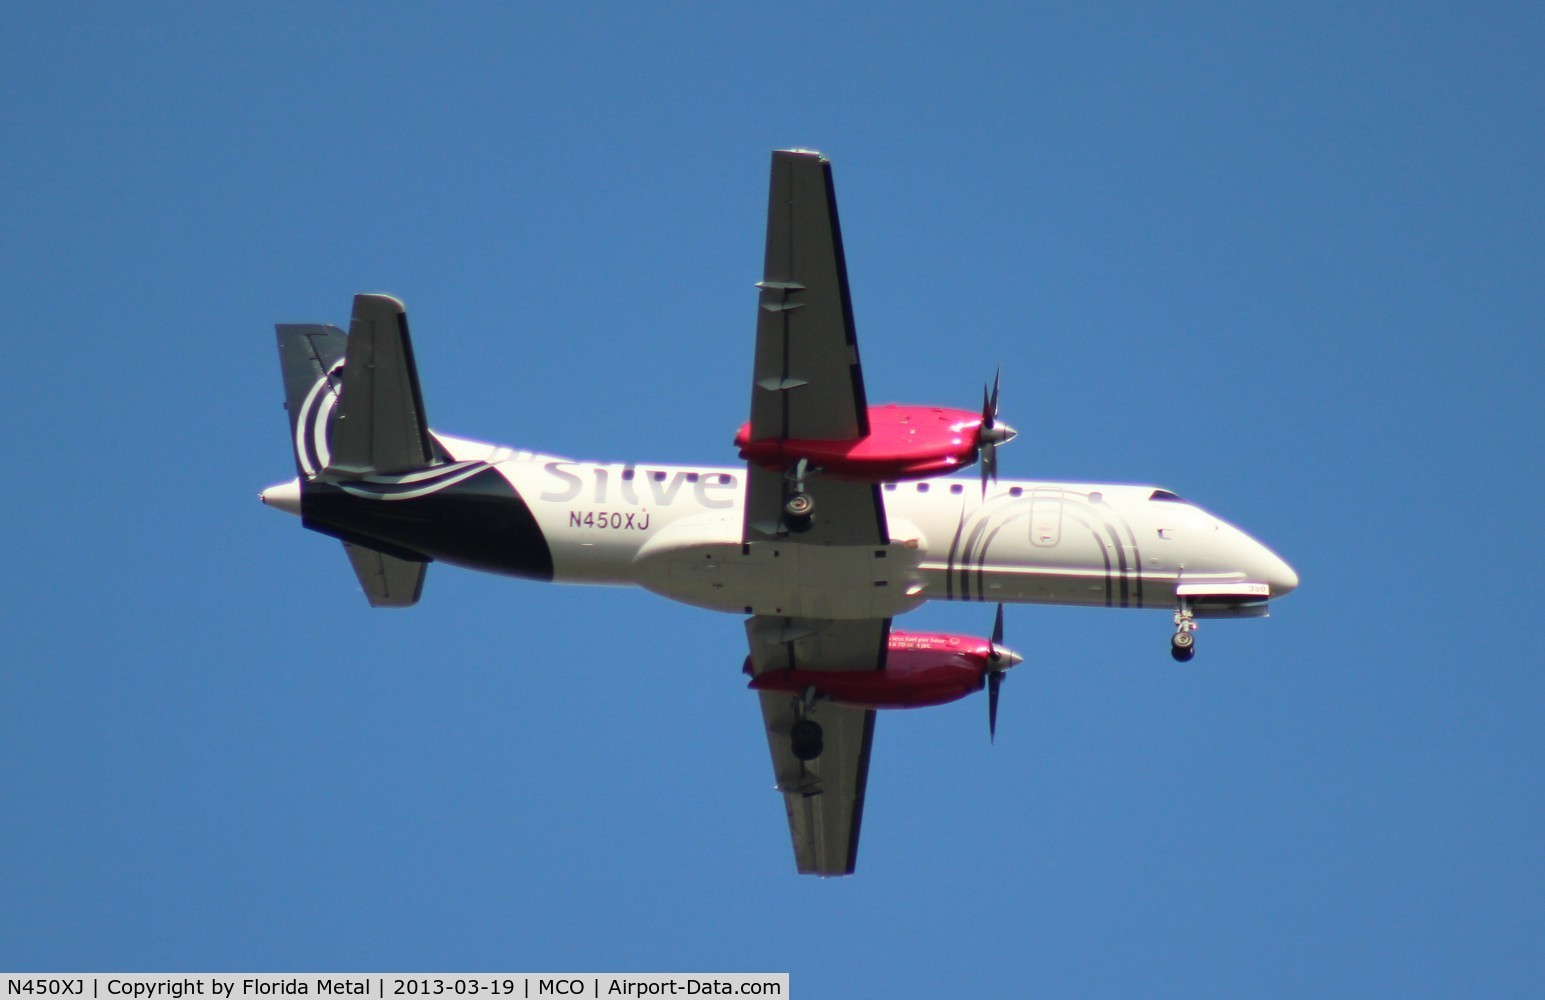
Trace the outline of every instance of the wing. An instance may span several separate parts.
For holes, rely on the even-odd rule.
[[[794,754],[789,731],[802,713],[799,696],[765,691],[759,694],[777,788],[783,794],[798,872],[826,876],[852,874],[855,866],[876,712],[820,703],[807,716],[821,726],[824,749],[816,759],[802,762]],[[753,675],[780,669],[830,670],[883,670],[890,620],[822,621],[756,616],[746,621]]]
[[[772,157],[766,249],[758,319],[751,415],[752,440],[775,438],[838,440],[865,436],[868,432],[867,412],[829,161],[816,152],[776,151]]]
[[[772,158],[765,265],[759,301],[749,439],[852,441],[870,433],[829,162],[815,152],[777,151]],[[809,707],[799,695],[762,690],[759,694],[777,787],[784,797],[797,866],[801,874],[842,875],[854,871],[876,712],[819,702]],[[879,485],[839,481],[811,472],[802,484],[815,512],[791,531],[783,506],[796,489],[787,474],[749,464],[743,541],[749,544],[779,539],[787,545],[853,547],[852,558],[866,563],[876,555],[869,547],[889,545],[889,534]],[[746,622],[753,676],[776,670],[883,670],[890,624],[887,618],[840,620],[790,618],[758,615]],[[795,754],[790,731],[803,717],[820,725],[822,749],[814,759],[802,760]]]
[[[829,162],[817,152],[775,151],[772,157],[766,251],[759,303],[751,404],[751,440],[850,440],[868,435],[867,409]],[[884,545],[889,539],[879,485],[824,480],[817,475],[805,486],[819,512],[800,541],[812,544]],[[775,537],[783,533],[783,504],[790,490],[784,475],[752,466],[748,479],[745,541]]]

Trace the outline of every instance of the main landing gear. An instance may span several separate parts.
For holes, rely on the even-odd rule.
[[[784,506],[785,513],[792,517],[800,517],[809,518],[814,509],[814,502],[810,494],[803,492],[795,492],[787,499]]]
[[[1188,662],[1195,656],[1195,631],[1197,627],[1189,600],[1181,598],[1174,616],[1176,630],[1171,640],[1171,656],[1178,662]]]
[[[812,719],[801,718],[792,725],[790,735],[792,752],[796,759],[807,762],[817,759],[824,750],[822,727]]]
[[[817,759],[823,753],[824,747],[822,726],[809,717],[820,697],[812,686],[799,697],[796,710],[797,717],[790,730],[791,751],[797,760],[807,762]]]
[[[807,459],[802,458],[786,476],[789,485],[784,504],[784,525],[792,533],[802,533],[810,529],[815,506],[814,499],[806,490],[805,475],[816,470],[811,469]]]

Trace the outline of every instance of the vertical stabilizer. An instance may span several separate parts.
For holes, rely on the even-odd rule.
[[[347,337],[343,331],[333,326],[313,324],[281,324],[276,327],[282,374],[297,469],[304,479],[314,479],[329,462],[332,419],[338,403]]]

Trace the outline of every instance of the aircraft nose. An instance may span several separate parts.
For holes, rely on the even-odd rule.
[[[1299,578],[1295,570],[1280,557],[1265,546],[1261,546],[1263,557],[1263,575],[1271,590],[1271,597],[1275,598],[1287,594],[1299,586]]]

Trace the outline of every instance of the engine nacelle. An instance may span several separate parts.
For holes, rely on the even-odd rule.
[[[877,482],[919,479],[946,474],[976,462],[983,444],[983,414],[964,410],[889,404],[868,408],[869,434],[862,438],[843,440],[769,439],[751,441],[749,422],[741,427],[735,440],[741,458],[765,468],[781,471],[793,469],[801,459],[807,460],[812,470],[836,478],[864,482]],[[1006,439],[1004,424],[986,433]]]
[[[880,709],[914,708],[946,704],[982,689],[990,671],[1006,669],[1022,660],[1019,655],[986,639],[948,634],[893,632],[890,636],[884,670],[770,670],[752,678],[750,689],[800,695],[811,688],[831,702],[852,707]],[[747,659],[745,671],[751,673],[751,661]]]

